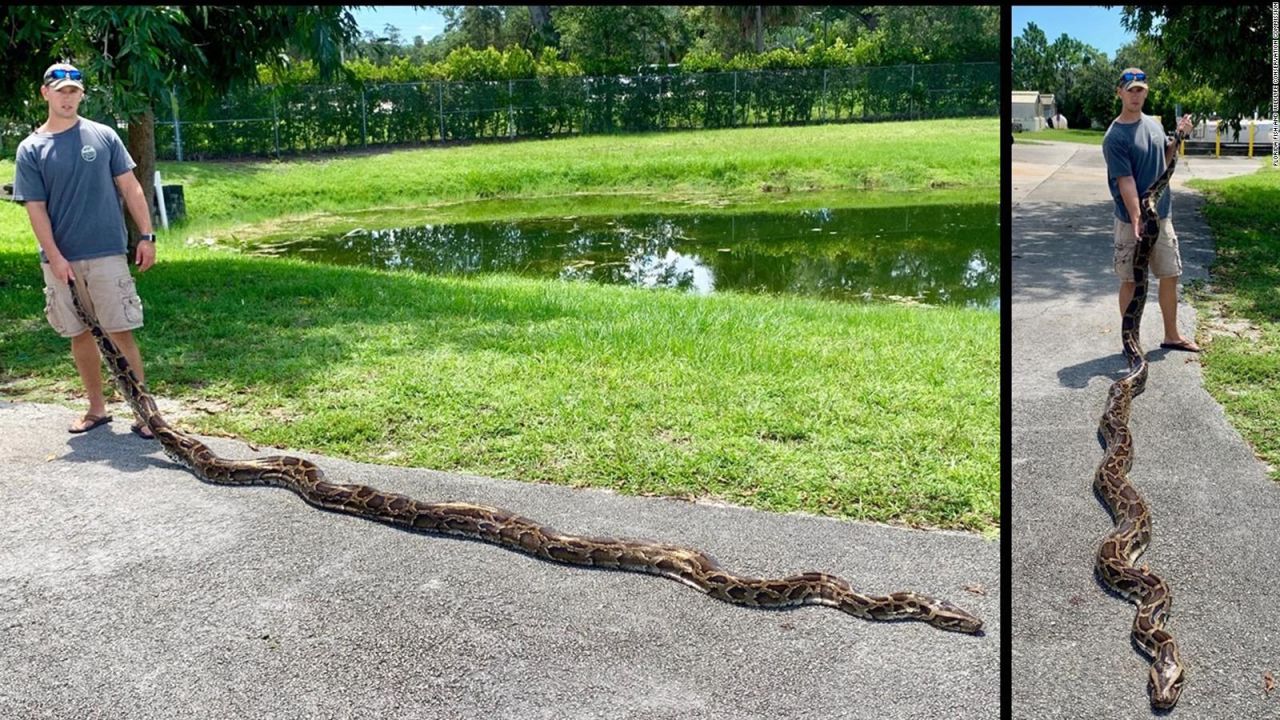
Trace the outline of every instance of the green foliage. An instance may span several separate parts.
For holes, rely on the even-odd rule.
[[[1011,50],[1012,90],[1029,90],[1041,92],[1052,92],[1054,81],[1048,42],[1046,35],[1034,22],[1029,22],[1021,37],[1013,38]]]
[[[537,61],[535,73],[538,78],[555,78],[578,77],[583,75],[582,68],[575,63],[559,59],[557,51],[549,46],[542,49]]]
[[[502,70],[503,76],[509,79],[519,79],[532,78],[537,75],[537,65],[533,53],[521,47],[513,47],[508,49],[503,53],[502,64]]]
[[[582,78],[571,64],[558,61],[533,65],[534,77],[527,76],[534,57],[518,47],[506,51],[458,49],[451,65],[432,65],[439,74],[417,80],[407,58],[382,68],[363,60],[349,64],[352,71],[366,81],[364,86],[281,85],[228,95],[218,102],[202,106],[180,101],[184,156],[191,159],[331,150],[357,146],[489,138],[523,137],[843,121],[993,115],[997,109],[998,66],[993,63],[829,68],[804,67],[810,55],[777,49],[759,56],[746,54],[722,65],[773,65],[773,69]],[[175,155],[175,137],[170,116],[164,112],[157,119],[157,138],[165,158]],[[488,79],[457,81],[443,73],[450,72]],[[554,60],[548,48],[540,60]]]
[[[453,35],[456,39],[454,49],[465,48],[482,48],[494,46],[505,48],[510,42],[509,38],[504,36],[503,28],[504,12],[501,6],[474,5],[476,6],[440,6],[440,11],[446,21],[445,33]]]
[[[259,65],[274,66],[287,77],[290,57],[286,52],[305,47],[322,80],[341,74],[340,48],[357,34],[353,16],[339,6],[78,6],[74,7],[8,6],[0,17],[5,60],[0,99],[27,97],[45,66],[56,60],[69,59],[86,71],[90,85],[103,88],[110,96],[110,106],[119,114],[133,115],[164,97],[173,84],[183,84],[185,93],[200,100],[216,98],[229,90],[249,86],[260,79]],[[19,108],[8,102],[7,114]]]
[[[1108,126],[1110,121],[1119,111],[1115,104],[1115,82],[1118,74],[1115,64],[1107,61],[1105,54],[1096,52],[1086,58],[1082,65],[1072,71],[1074,75],[1074,85],[1072,93],[1060,107],[1071,128],[1088,129],[1095,123],[1104,128]]]
[[[724,70],[724,61],[719,54],[704,50],[693,50],[686,54],[680,64],[681,72],[688,73],[719,72]]]
[[[884,33],[881,61],[888,64],[901,63],[983,62],[998,61],[1000,51],[1000,15],[998,6],[945,5],[941,6],[898,6],[878,7],[879,21],[877,31]]]
[[[504,79],[504,55],[492,47],[477,51],[469,47],[462,47],[451,52],[442,65],[443,76],[452,81],[482,81]]]
[[[586,73],[594,75],[618,75],[634,73],[639,66],[667,62],[657,48],[667,35],[667,19],[659,7],[653,6],[604,5],[600,6],[558,6],[553,14],[555,25],[560,34],[562,49],[582,67]]]
[[[317,82],[319,78],[319,73],[314,61],[305,59],[281,64],[261,65],[257,68],[258,82],[263,85],[297,85]],[[348,65],[354,71],[359,71],[368,63],[362,59]]]
[[[836,38],[834,42],[828,45],[824,42],[819,42],[808,47],[805,52],[807,66],[815,68],[848,67],[871,64],[863,61],[859,58],[853,47],[847,46],[842,38]]]
[[[777,48],[764,53],[757,56],[757,69],[769,70],[784,69],[800,69],[809,67],[807,54],[781,48]]]
[[[1137,33],[1140,39],[1149,40],[1152,53],[1185,85],[1212,88],[1220,97],[1216,110],[1236,128],[1241,117],[1251,117],[1255,109],[1264,113],[1272,94],[1272,15],[1269,4],[1125,6],[1123,22],[1126,28]]]
[[[744,51],[727,60],[716,53],[701,50],[693,50],[686,54],[680,65],[680,71],[687,73],[742,71],[779,69],[814,69],[855,68],[881,65],[883,34],[877,31],[866,35],[853,46],[846,45],[842,39],[837,39],[830,45],[818,43],[801,50],[778,48],[759,54]]]
[[[1222,108],[1226,107],[1226,99],[1222,91],[1206,85],[1186,87],[1176,85],[1171,88],[1171,94],[1178,99],[1183,113],[1191,113],[1197,120],[1217,113]]]
[[[1224,105],[1224,91],[1201,82],[1166,65],[1152,38],[1144,37],[1119,49],[1114,60],[1108,61],[1105,54],[1065,34],[1051,43],[1034,23],[1029,23],[1022,36],[1012,41],[1012,69],[1014,89],[1052,93],[1060,110],[1073,128],[1087,128],[1094,124],[1106,127],[1122,108],[1116,93],[1116,81],[1121,70],[1127,67],[1140,67],[1148,73],[1150,90],[1143,112],[1162,117],[1168,130],[1173,128],[1175,106],[1181,105],[1184,112],[1204,114]]]
[[[807,67],[848,67],[856,65],[880,65],[953,62],[996,62],[999,58],[999,8],[995,6],[928,7],[854,6],[764,6],[758,17],[754,6],[695,6],[685,11],[688,21],[697,27],[699,36],[682,62],[702,72],[729,69],[727,65],[713,65],[708,58],[718,56],[726,61],[751,54],[762,55],[766,49],[785,49],[811,55]],[[774,47],[756,50],[757,20],[763,22],[764,36]],[[735,67],[742,70],[752,67],[752,60],[741,59]],[[838,48],[832,57],[821,57]]]
[[[435,63],[407,54],[375,57],[371,43],[387,44],[372,35],[341,69],[355,84],[323,88],[324,63],[283,53],[260,57],[250,81],[214,94],[188,72],[176,88],[183,135],[184,156],[193,158],[302,152],[374,144],[507,137],[844,120],[991,114],[995,106],[991,65],[967,77],[961,69],[916,78],[909,67],[866,67],[886,60],[887,28],[859,32],[852,43],[837,35],[831,43],[815,41],[799,49],[776,47],[762,53],[744,52],[732,56],[699,49],[685,51],[692,35],[688,18],[707,13],[658,7],[582,7],[558,7],[549,15],[561,36],[564,55],[547,45],[535,53],[518,43],[480,48],[459,45]],[[224,31],[257,38],[247,11],[215,8],[184,15],[205,29],[222,22]],[[157,134],[164,156],[175,154],[176,142],[166,85],[159,95]],[[507,7],[498,16],[470,8],[456,9],[455,20],[479,33],[496,19],[531,18],[527,8],[522,16]],[[111,117],[113,99],[93,90],[84,108],[103,120]],[[675,52],[684,54],[679,73],[655,72],[646,65],[661,65]],[[767,24],[801,16],[769,11],[763,15]],[[227,52],[232,43],[214,43],[204,48],[207,53]],[[857,16],[830,10],[826,24]],[[900,12],[894,22],[915,22],[919,13]],[[587,75],[591,68],[613,68],[617,73]],[[813,37],[829,36],[815,20]],[[6,145],[19,139],[22,132],[1,138]],[[278,20],[290,17],[277,7]],[[398,34],[389,26],[387,40]]]
[[[400,83],[432,80],[437,79],[436,66],[415,64],[406,57],[395,57],[385,64],[380,65],[366,58],[361,58],[345,63],[346,67],[358,81],[365,84],[378,83]],[[288,86],[313,83],[317,79],[313,76],[301,82],[296,81],[279,83]]]

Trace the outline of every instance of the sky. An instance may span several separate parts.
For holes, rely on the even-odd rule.
[[[1117,51],[1121,46],[1134,40],[1134,35],[1126,31],[1121,24],[1121,7],[1108,9],[1101,6],[1014,6],[1012,8],[1012,38],[1021,37],[1028,23],[1033,22],[1044,32],[1049,43],[1053,42],[1064,33],[1106,54],[1109,59],[1114,59]]]
[[[411,6],[376,6],[372,8],[363,8],[352,11],[362,33],[369,31],[381,36],[385,25],[389,24],[399,28],[404,43],[411,43],[415,35],[421,35],[425,41],[429,41],[444,30],[445,20],[438,10],[430,9],[416,9]]]

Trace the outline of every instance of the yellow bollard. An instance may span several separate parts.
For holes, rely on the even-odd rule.
[[[1215,127],[1215,157],[1220,157],[1220,149],[1221,127],[1221,121]]]
[[[1248,157],[1253,158],[1253,146],[1254,134],[1256,125],[1250,125],[1249,140],[1249,144]]]

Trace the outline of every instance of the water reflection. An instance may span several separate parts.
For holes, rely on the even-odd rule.
[[[996,205],[941,206],[884,209],[822,209],[776,213],[547,218],[504,222],[463,223],[368,231],[360,229],[340,236],[308,237],[256,247],[254,252],[295,255],[333,264],[355,264],[447,274],[502,272],[707,293],[723,290],[810,295],[851,300],[886,297],[996,309],[999,305],[999,231]]]

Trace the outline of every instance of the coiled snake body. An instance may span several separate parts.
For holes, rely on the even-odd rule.
[[[153,398],[136,378],[126,359],[81,303],[74,281],[70,283],[76,313],[92,332],[120,390],[138,416],[146,422],[168,456],[206,482],[224,485],[270,485],[289,489],[316,508],[353,515],[415,531],[460,536],[500,546],[554,562],[653,574],[676,580],[731,604],[765,608],[783,608],[804,605],[826,605],[867,620],[919,620],[944,630],[979,634],[983,621],[948,601],[909,591],[879,596],[858,593],[843,578],[816,571],[777,579],[745,577],[729,572],[707,553],[685,547],[611,538],[571,536],[502,509],[460,502],[426,502],[362,485],[329,483],[320,467],[307,460],[287,455],[248,460],[223,459],[196,438],[176,430],[160,414]]]
[[[1125,376],[1111,385],[1098,429],[1107,446],[1104,457],[1095,474],[1094,488],[1104,501],[1113,517],[1114,527],[1103,539],[1097,553],[1095,568],[1102,581],[1137,606],[1131,633],[1132,640],[1151,658],[1148,686],[1151,704],[1158,709],[1172,708],[1176,704],[1184,683],[1184,670],[1174,638],[1163,628],[1170,609],[1171,595],[1167,582],[1144,567],[1135,567],[1134,562],[1145,550],[1151,538],[1151,517],[1146,503],[1127,478],[1133,459],[1133,439],[1128,425],[1132,400],[1145,389],[1148,366],[1139,338],[1140,323],[1147,296],[1147,266],[1151,250],[1159,234],[1157,203],[1167,186],[1177,162],[1177,150],[1167,168],[1140,200],[1141,216],[1140,242],[1136,245],[1133,264],[1135,291],[1122,316],[1122,343],[1129,370]],[[1174,142],[1180,142],[1183,137],[1180,130]]]

